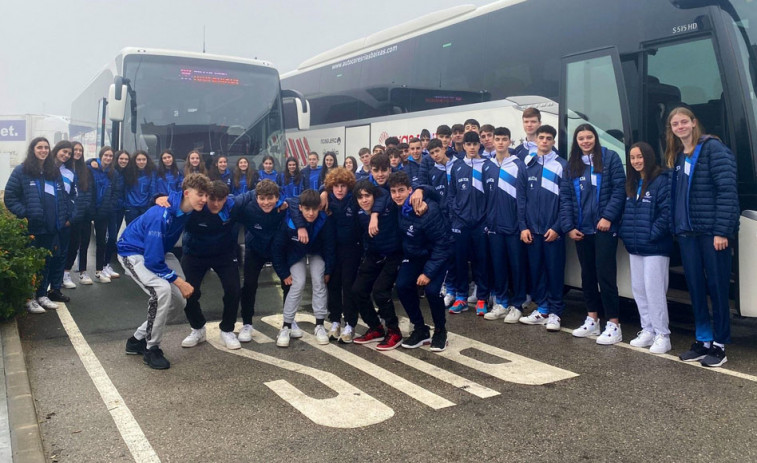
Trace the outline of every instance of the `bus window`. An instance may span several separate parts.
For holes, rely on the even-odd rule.
[[[596,128],[599,135],[601,145],[617,152],[625,164],[625,137],[621,99],[618,89],[618,78],[611,56],[606,55],[569,62],[567,62],[564,101],[567,117],[567,129],[566,138],[567,146],[566,155],[569,151],[574,130],[579,125],[588,122]]]
[[[690,106],[702,125],[705,131],[727,140],[725,113],[722,82],[713,45],[710,38],[655,46],[646,52],[646,64],[645,91],[647,111],[645,121],[648,141],[662,154],[664,152],[666,119],[671,109],[682,102]]]

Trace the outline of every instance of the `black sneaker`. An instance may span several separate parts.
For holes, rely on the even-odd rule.
[[[157,346],[154,346],[146,350],[143,357],[143,363],[147,365],[151,368],[161,370],[170,368],[170,362],[165,358],[161,349]]]
[[[127,339],[125,350],[126,355],[144,355],[147,350],[146,343],[146,339],[138,340],[133,336]]]
[[[59,289],[50,289],[52,290],[48,291],[48,295],[47,295],[49,299],[55,302],[61,302],[66,303],[70,301],[70,297],[63,295]]]
[[[420,347],[423,345],[428,345],[431,341],[429,330],[427,326],[422,329],[415,329],[411,334],[401,345],[403,348],[412,349]]]
[[[727,362],[727,358],[725,354],[725,350],[722,348],[713,344],[707,352],[706,356],[701,360],[701,365],[707,367],[719,367]]]
[[[700,341],[696,341],[696,342],[692,344],[690,350],[679,355],[680,360],[688,362],[699,361],[703,359],[708,353],[708,348],[704,346],[704,343]]]
[[[430,350],[434,352],[441,352],[445,350],[448,344],[447,339],[447,333],[446,329],[442,330],[435,330],[431,341],[431,345]]]

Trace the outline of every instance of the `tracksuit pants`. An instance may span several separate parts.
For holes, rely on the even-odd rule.
[[[71,227],[67,226],[58,231],[58,237],[54,252],[50,260],[49,281],[51,289],[60,290],[62,286],[63,276],[67,259],[68,247],[70,239]]]
[[[645,256],[629,254],[630,262],[632,292],[638,308],[642,330],[655,334],[668,336],[670,334],[667,298],[667,293],[669,278],[669,257],[660,255]]]
[[[328,284],[328,301],[329,321],[334,322],[340,322],[343,314],[346,323],[353,327],[357,325],[358,313],[352,290],[360,262],[360,258],[362,254],[362,247],[358,244],[342,244],[337,246],[335,266]]]
[[[71,269],[78,255],[78,272],[85,272],[87,269],[88,257],[87,257],[91,236],[92,230],[90,221],[86,221],[81,223],[72,223],[70,227],[70,239],[67,252],[67,256],[65,268]]]
[[[677,235],[687,284],[691,297],[695,320],[697,341],[706,342],[713,341],[723,344],[731,343],[729,292],[733,245],[729,238],[729,246],[721,251],[715,251],[713,243],[714,239],[713,235]],[[707,299],[709,293],[712,303],[712,319],[710,316]]]
[[[353,294],[359,313],[363,320],[371,329],[379,327],[381,323],[379,317],[384,320],[388,328],[398,329],[398,320],[392,298],[392,292],[402,260],[402,254],[398,253],[387,256],[383,256],[371,253],[365,253],[359,267],[357,276],[353,288]],[[378,309],[378,315],[371,300],[371,295]]]
[[[489,255],[493,272],[492,274],[493,284],[492,291],[495,295],[496,303],[506,306],[511,305],[520,308],[526,299],[526,272],[523,266],[522,245],[519,235],[515,234],[509,235],[489,232],[488,237],[490,253]],[[512,297],[508,302],[508,294],[510,283],[512,281]]]
[[[47,297],[47,290],[50,283],[51,264],[54,256],[56,255],[57,250],[60,246],[57,242],[58,233],[46,233],[42,234],[35,234],[30,246],[47,249],[51,254],[45,257],[45,264],[40,273],[41,278],[39,280],[35,293],[35,298],[43,297]]]
[[[427,259],[413,258],[403,260],[400,266],[396,282],[396,289],[400,300],[415,330],[428,331],[420,307],[420,302],[418,292],[417,279],[423,272]],[[444,278],[444,271],[439,271],[424,289],[434,322],[435,330],[440,331],[445,330],[446,322],[446,309],[443,296],[439,295]]]
[[[199,300],[202,294],[201,285],[205,275],[209,269],[213,269],[220,279],[224,293],[223,298],[223,312],[220,330],[226,332],[232,332],[237,318],[240,298],[240,286],[238,262],[233,251],[223,255],[200,257],[184,253],[180,262],[186,276],[186,281],[194,287],[194,292],[187,301],[184,310],[191,327],[195,329],[199,329],[206,325],[206,320],[202,312]]]
[[[326,318],[327,312],[327,288],[324,281],[325,269],[325,263],[322,257],[316,254],[311,254],[304,257],[290,267],[290,273],[292,277],[292,284],[286,296],[283,309],[283,313],[284,323],[293,323],[296,313],[302,299],[302,294],[305,286],[308,267],[308,261],[311,276],[312,294],[312,307],[316,320],[322,320]]]
[[[476,295],[479,300],[488,300],[489,292],[487,269],[487,244],[485,228],[483,224],[475,227],[463,227],[453,230],[455,245],[456,287],[456,298],[464,300],[468,298],[468,261],[471,260],[474,280],[477,286]]]
[[[252,324],[255,309],[255,305],[260,273],[267,262],[270,262],[271,257],[264,257],[252,251],[246,250],[243,269],[244,281],[241,290],[241,315],[243,324]],[[282,284],[282,288],[284,291],[284,299],[286,299],[289,287]]]
[[[617,284],[617,265],[616,256],[618,241],[617,233],[597,231],[595,235],[585,234],[582,240],[575,242],[581,268],[582,284],[583,293],[588,312],[596,312],[600,314],[604,311],[604,316],[607,320],[619,317],[619,298]]]
[[[117,211],[111,214],[108,221],[107,240],[106,248],[104,258],[104,264],[111,264],[112,256],[116,254],[117,244],[116,246],[119,230],[124,218],[124,212],[122,211]]]
[[[96,263],[96,271],[101,271],[106,263],[105,258],[107,243],[107,235],[110,218],[106,217],[104,218],[99,218],[94,220],[94,226],[96,250],[95,249]]]
[[[148,349],[154,346],[159,346],[163,335],[168,318],[172,311],[185,308],[186,301],[177,286],[158,276],[146,268],[143,255],[119,256],[119,259],[125,270],[134,280],[149,296],[147,318],[145,322],[136,329],[134,336],[137,340],[146,339]],[[165,258],[165,263],[183,279],[183,274],[179,260],[171,253],[166,253]]]
[[[528,260],[532,290],[532,299],[538,306],[538,310],[543,314],[553,313],[560,318],[565,308],[563,297],[565,266],[566,261],[565,238],[561,236],[553,242],[545,242],[544,235],[532,234],[533,242],[527,245]]]

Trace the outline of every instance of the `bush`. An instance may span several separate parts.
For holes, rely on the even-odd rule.
[[[49,250],[30,246],[32,239],[28,233],[26,219],[19,219],[11,213],[0,202],[0,320],[8,320],[24,311],[26,301],[33,295],[40,277],[38,274],[45,264],[45,259],[49,254]]]

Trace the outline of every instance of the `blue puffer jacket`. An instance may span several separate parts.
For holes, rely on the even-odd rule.
[[[705,135],[700,141],[702,147],[697,162],[692,166],[691,179],[688,191],[689,221],[694,232],[730,238],[734,238],[738,231],[740,210],[737,187],[736,159],[732,152],[718,139]],[[678,178],[684,168],[685,156],[682,152],[676,157],[675,170],[671,191],[673,208],[671,212],[671,217],[675,217],[675,208],[676,200],[675,195]]]
[[[616,152],[602,148],[603,171],[601,173],[601,182],[599,186],[599,197],[594,224],[582,224],[580,228],[585,229],[589,228],[596,232],[596,226],[600,219],[604,218],[611,222],[610,232],[617,232],[622,214],[625,200],[625,172],[620,157]],[[560,219],[563,232],[567,233],[579,227],[579,205],[576,193],[576,179],[571,179],[568,165],[566,179],[562,183],[560,189]],[[589,165],[585,171],[589,171]]]
[[[89,176],[88,191],[83,191],[80,187],[80,182],[78,176],[75,178],[76,194],[73,209],[71,213],[71,223],[75,223],[79,224],[91,221],[95,216],[96,209],[95,202],[95,196],[96,188],[95,181],[91,172],[87,168],[84,172],[84,174]]]
[[[408,161],[406,165],[404,165],[404,171],[408,176],[411,182],[413,188],[417,187],[420,183],[420,172],[423,161],[422,157],[420,163],[411,157],[408,157]]]
[[[125,203],[125,179],[123,174],[121,170],[116,169],[113,176],[112,183],[112,190],[114,201],[113,205],[114,211],[119,213],[124,211]]]
[[[245,237],[245,253],[250,252],[267,259],[272,257],[271,247],[274,239],[285,216],[285,212],[279,212],[279,207],[282,201],[281,199],[271,212],[267,213],[262,210],[258,204],[257,199],[256,192],[253,190],[237,196],[233,199],[241,208],[237,220],[240,224],[244,225],[246,230]]]
[[[335,197],[332,192],[328,194],[330,215],[329,217],[334,223],[336,234],[336,244],[341,245],[359,244],[361,236],[361,229],[357,219],[358,210],[360,209],[352,194],[348,192],[344,199],[340,200]]]
[[[670,230],[671,188],[671,175],[669,171],[660,174],[651,182],[642,198],[632,197],[627,197],[619,234],[627,250],[631,254],[646,256],[662,255],[667,257],[672,249],[673,242]]]
[[[273,240],[272,253],[272,259],[273,267],[280,279],[285,279],[291,275],[290,267],[309,254],[322,256],[325,264],[325,275],[332,275],[335,259],[335,235],[333,227],[333,222],[329,220],[325,212],[320,212],[316,220],[305,227],[308,233],[309,240],[307,244],[301,243],[298,238],[298,231],[288,213],[282,222]],[[289,207],[294,208],[299,206],[299,201],[289,201]]]
[[[360,224],[363,235],[362,239],[365,251],[380,256],[387,256],[396,254],[402,251],[402,247],[398,230],[398,223],[397,206],[391,199],[388,193],[384,193],[375,200],[373,211],[377,212],[377,205],[381,206],[378,218],[379,233],[373,237],[369,235],[368,231],[370,220],[370,213],[367,213],[361,209],[358,212],[358,220]]]
[[[410,206],[408,197],[404,205],[398,210],[398,224],[402,240],[402,246],[405,258],[410,259],[427,259],[424,265],[423,274],[432,279],[447,269],[447,263],[453,252],[453,239],[449,232],[449,226],[438,204],[432,201],[427,202],[428,210],[421,218],[415,214]]]
[[[23,165],[19,165],[14,168],[5,187],[4,200],[7,209],[19,218],[26,218],[28,222],[28,234],[39,234],[54,233],[62,228],[69,219],[71,204],[60,176],[54,181],[46,181],[41,177],[33,178],[23,172]],[[44,206],[51,203],[44,198],[46,193],[54,194],[56,210],[50,210]],[[47,224],[56,223],[56,229],[52,230]]]
[[[113,178],[107,174],[111,173],[113,177],[117,176],[115,172],[109,172],[103,169],[98,158],[98,168],[92,168],[90,159],[86,164],[94,180],[94,209],[95,207],[94,217],[100,219],[108,218],[113,212],[115,207],[116,198],[114,194],[113,183]]]

